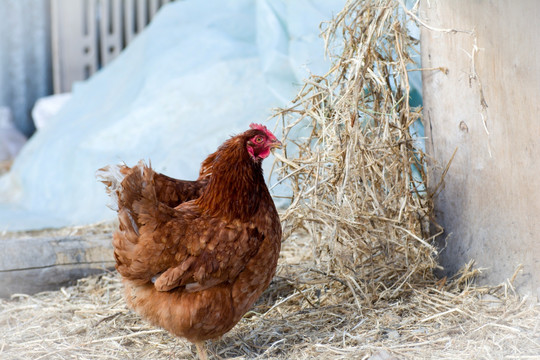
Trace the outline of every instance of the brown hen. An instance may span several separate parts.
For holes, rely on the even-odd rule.
[[[279,217],[263,178],[262,160],[268,156],[271,149],[281,145],[275,136],[262,125],[252,124],[250,130],[229,139],[203,162],[199,178],[195,181],[177,180],[155,172],[142,162],[132,168],[125,166],[104,167],[98,173],[117,205],[119,228],[112,236],[117,269],[124,279],[126,301],[130,307],[154,324],[195,343],[200,357],[206,358],[201,342],[223,335],[239,321],[268,286],[275,272],[280,249],[282,232]]]

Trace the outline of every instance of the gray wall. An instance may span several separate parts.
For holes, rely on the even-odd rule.
[[[49,0],[0,0],[0,106],[10,106],[17,127],[28,136],[35,130],[30,113],[35,101],[40,97],[52,94],[52,74],[51,61]]]
[[[424,119],[427,136],[427,151],[435,160],[431,167],[430,187],[432,191],[441,179],[443,169],[456,151],[440,194],[435,200],[436,218],[446,230],[441,259],[448,272],[453,273],[472,258],[476,260],[476,266],[486,268],[480,282],[497,284],[510,278],[518,264],[523,264],[523,270],[516,279],[515,285],[523,292],[539,295],[540,281],[540,101],[540,2],[535,0],[508,1],[504,0],[476,0],[426,1],[422,2],[422,13],[427,22],[434,27],[476,31],[475,35],[427,30],[423,28],[421,42],[423,68],[446,67],[448,72],[428,71],[423,72]]]

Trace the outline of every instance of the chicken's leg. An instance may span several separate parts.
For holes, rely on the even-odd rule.
[[[204,347],[204,341],[197,341],[199,342],[195,342],[199,359],[200,360],[207,360],[207,353]]]

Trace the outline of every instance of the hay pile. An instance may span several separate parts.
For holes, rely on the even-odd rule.
[[[428,234],[429,216],[432,212],[430,197],[425,191],[424,154],[416,145],[409,128],[420,118],[419,109],[409,108],[408,66],[413,64],[410,55],[416,41],[408,35],[407,19],[398,1],[350,1],[323,33],[334,66],[324,77],[312,76],[294,101],[295,106],[278,112],[283,122],[285,144],[284,157],[279,159],[277,171],[292,184],[292,203],[283,218],[288,234],[303,228],[308,231],[314,242],[315,267],[322,273],[345,284],[359,308],[381,299],[396,299],[433,281],[436,251]],[[337,48],[339,55],[333,53]]]
[[[327,76],[310,78],[291,109],[280,110],[286,148],[277,165],[277,170],[293,187],[292,205],[283,215],[286,235],[276,277],[261,299],[233,330],[220,339],[207,344],[213,358],[280,359],[392,359],[538,358],[540,351],[540,308],[514,294],[511,280],[497,287],[475,287],[469,282],[479,272],[468,265],[456,278],[437,280],[433,275],[436,251],[426,229],[431,209],[430,195],[425,191],[424,154],[416,148],[408,127],[420,116],[407,102],[409,90],[406,67],[410,62],[408,51],[413,42],[406,30],[407,17],[395,0],[351,1],[326,28],[324,35],[335,64]],[[15,295],[11,300],[0,300],[0,359],[181,359],[194,357],[195,349],[189,343],[150,326],[126,308],[119,279],[115,272],[80,280],[75,286],[33,296]]]
[[[360,309],[348,293],[348,286],[327,278],[307,266],[312,262],[310,237],[298,236],[285,242],[276,278],[254,307],[233,330],[220,339],[207,344],[212,359],[357,359],[388,360],[393,356],[398,359],[535,359],[540,353],[540,308],[520,299],[514,294],[510,282],[494,288],[468,286],[461,280],[454,286],[442,284],[411,290],[407,297],[377,301]],[[196,349],[189,342],[170,336],[167,332],[151,326],[126,308],[120,279],[115,272],[82,279],[74,286],[30,296],[17,294],[10,299],[0,299],[0,359],[18,360],[39,359],[196,359]]]

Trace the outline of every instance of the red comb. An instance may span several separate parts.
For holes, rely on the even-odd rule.
[[[251,123],[249,126],[251,129],[255,129],[265,131],[263,132],[268,132],[268,129],[264,126],[260,124]]]
[[[252,129],[260,130],[265,132],[269,138],[275,139],[275,137],[264,125],[253,123],[252,123],[248,126]]]

